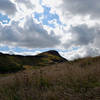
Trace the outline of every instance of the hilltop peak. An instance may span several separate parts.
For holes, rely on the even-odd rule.
[[[47,53],[58,56],[60,56],[60,54],[55,50],[50,50],[48,51],[47,52]]]

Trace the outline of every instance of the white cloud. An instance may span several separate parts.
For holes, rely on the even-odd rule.
[[[2,27],[2,24],[0,27],[1,28],[0,31],[1,29],[0,34],[0,44],[11,45],[16,46],[20,46],[28,48],[46,48],[53,47],[59,44],[60,42],[58,37],[54,35],[56,34],[52,33],[54,32],[52,31],[51,30],[52,34],[48,34],[48,33],[43,27],[41,24],[38,24],[35,22],[34,21],[32,17],[33,16],[26,16],[26,19],[24,23],[24,26],[22,27],[19,26],[20,22],[13,21],[10,26],[8,26]]]
[[[9,45],[30,48],[54,48],[65,49],[69,49],[73,47],[80,47],[80,49],[79,50],[63,53],[65,52],[60,53],[66,58],[71,59],[88,56],[96,56],[100,54],[99,49],[100,51],[100,38],[99,40],[100,34],[100,22],[99,17],[100,19],[100,12],[99,14],[100,8],[100,0],[95,0],[97,1],[91,0],[46,0],[42,0],[42,4],[40,4],[40,0],[35,0],[33,3],[33,0],[1,0],[0,3],[0,11],[4,13],[9,16],[14,16],[12,17],[9,25],[4,25],[0,24],[0,45]],[[42,21],[41,23],[42,17],[45,18],[45,16],[41,17],[40,21],[37,21],[34,17],[34,12],[41,13],[43,13],[43,5],[47,6],[51,8],[50,13],[58,15],[62,24],[66,24],[65,25],[61,25],[57,23],[57,20],[53,20],[48,22],[50,24],[54,24],[56,28],[52,28],[46,25],[43,25]]]
[[[72,60],[86,57],[90,57],[93,56],[91,57],[100,56],[100,49],[93,48],[89,46],[84,46],[82,47],[77,50],[71,50],[70,52],[70,50],[67,52],[60,52],[60,54],[64,57],[69,60]]]
[[[64,25],[63,28],[59,30],[57,26],[54,30],[57,32],[62,33],[61,40],[64,45],[64,47],[61,47],[67,49],[74,47],[80,46],[81,50],[76,52],[75,51],[68,53],[64,54],[66,55],[66,58],[71,58],[71,59],[80,57],[91,56],[95,55],[96,56],[100,54],[98,51],[100,50],[100,45],[99,47],[100,42],[99,37],[100,39],[100,34],[99,36],[100,30],[100,19],[99,21],[100,15],[99,13],[100,9],[100,2],[99,0],[93,1],[95,0],[58,0],[53,0],[53,2],[49,2],[49,0],[43,0],[44,4],[45,4],[50,7],[51,7],[51,12],[53,13],[57,13],[59,16],[62,23],[66,24],[66,28]],[[60,31],[57,31],[58,30]],[[83,52],[85,53],[82,53]]]

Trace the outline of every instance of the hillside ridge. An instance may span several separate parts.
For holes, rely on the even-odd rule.
[[[59,63],[67,61],[65,58],[61,57],[59,53],[57,51],[53,50],[49,50],[49,51],[44,52],[34,56],[30,55],[29,56],[15,55],[6,54],[0,53],[0,72],[7,72],[12,71],[10,72],[15,71],[17,71],[23,69],[23,66],[26,66],[39,67],[45,66],[57,63]]]

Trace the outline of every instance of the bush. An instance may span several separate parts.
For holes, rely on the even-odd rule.
[[[0,73],[7,73],[16,72],[23,69],[23,66],[18,64],[12,63],[8,64],[0,65]]]

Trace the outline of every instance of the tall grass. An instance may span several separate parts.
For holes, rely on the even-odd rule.
[[[95,63],[95,67],[94,64],[92,64],[87,65],[83,64],[83,63],[79,64],[79,62],[73,62],[71,63],[64,63],[50,66],[41,68],[39,69],[29,70],[17,73],[11,76],[6,77],[2,79],[0,79],[0,100],[100,100],[100,70],[99,63]],[[85,65],[84,68],[83,65],[84,65]],[[85,67],[86,65],[88,67]],[[82,66],[80,65],[82,64]]]

